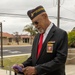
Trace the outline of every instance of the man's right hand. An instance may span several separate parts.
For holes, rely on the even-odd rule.
[[[15,73],[22,72],[22,68],[24,68],[23,64],[14,64],[12,67]]]

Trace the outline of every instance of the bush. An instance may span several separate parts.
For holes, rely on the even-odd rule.
[[[68,33],[68,46],[71,47],[75,47],[75,31],[72,31]]]

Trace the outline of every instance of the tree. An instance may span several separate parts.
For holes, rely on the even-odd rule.
[[[38,32],[32,24],[28,25],[26,25],[23,30],[24,31],[26,31],[30,33],[31,39],[31,45],[32,43],[32,36],[35,36],[37,33]]]
[[[70,47],[75,47],[75,31],[72,31],[68,33],[68,43]]]
[[[75,31],[75,27],[71,30],[74,31]]]
[[[19,46],[19,42],[21,38],[18,33],[19,32],[14,32],[14,39]]]

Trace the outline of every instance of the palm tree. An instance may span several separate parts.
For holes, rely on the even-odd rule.
[[[37,33],[38,32],[32,24],[28,25],[26,25],[23,30],[24,31],[26,31],[30,33],[31,39],[31,45],[32,43],[32,36],[35,36]]]

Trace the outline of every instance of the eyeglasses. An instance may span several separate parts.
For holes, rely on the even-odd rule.
[[[38,25],[39,22],[36,21],[31,24],[35,25]]]

